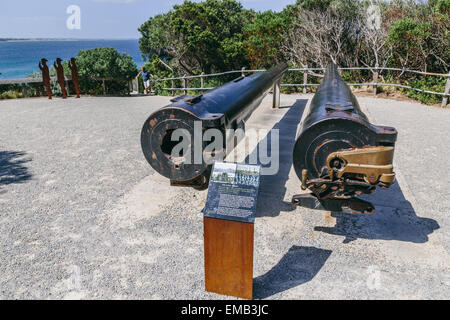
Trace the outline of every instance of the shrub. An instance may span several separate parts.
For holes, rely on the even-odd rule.
[[[4,92],[0,95],[0,99],[13,99],[22,98],[22,93],[13,90],[9,90],[5,92]]]
[[[81,91],[91,94],[98,94],[102,93],[102,81],[93,80],[91,77],[102,78],[107,78],[124,79],[122,80],[106,81],[106,92],[114,94],[125,94],[128,90],[128,81],[134,78],[138,71],[136,65],[133,61],[131,56],[126,54],[121,54],[113,48],[95,48],[97,49],[81,50],[78,54],[76,63],[78,67]],[[66,75],[70,75],[70,71],[66,63],[64,64]]]
[[[444,92],[446,80],[445,78],[431,77],[421,77],[419,78],[412,78],[408,80],[408,85],[414,88],[431,91],[438,92]],[[413,90],[404,88],[402,91],[404,93],[409,97],[420,101],[426,104],[433,104],[441,102],[442,96],[420,92]]]

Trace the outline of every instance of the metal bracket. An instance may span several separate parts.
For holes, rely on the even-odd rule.
[[[392,184],[395,180],[395,175],[392,163],[393,161],[394,147],[378,146],[377,147],[373,147],[350,150],[337,151],[330,154],[327,158],[328,173],[336,175],[339,179],[345,174],[351,173],[363,175],[365,181],[371,184],[375,184],[379,181],[385,184]]]
[[[197,190],[204,190],[208,188],[209,182],[209,172],[205,175],[201,175],[191,180],[185,181],[174,180],[170,180],[170,185],[172,186],[187,187],[191,187]]]

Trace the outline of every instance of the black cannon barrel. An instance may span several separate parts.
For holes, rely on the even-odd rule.
[[[195,145],[200,143],[194,136],[195,128],[201,127],[202,132],[211,128],[220,130],[223,135],[223,150],[217,151],[224,156],[231,150],[227,150],[227,138],[226,133],[227,129],[236,129],[244,127],[244,122],[261,102],[269,90],[282,76],[288,67],[286,63],[280,63],[269,70],[246,77],[243,76],[198,96],[190,97],[183,97],[177,101],[156,111],[145,122],[141,134],[141,141],[142,149],[146,159],[157,172],[170,179],[174,184],[200,186],[206,184],[209,173],[210,165],[193,153],[199,149],[204,150],[208,142],[201,142],[201,146]],[[191,146],[189,155],[184,154],[174,155],[172,151],[175,145],[180,142],[173,135],[177,129],[184,129],[191,138]]]
[[[339,75],[336,65],[331,63],[327,66],[324,77],[310,104],[304,119],[300,125],[293,153],[293,162],[296,173],[302,181],[302,189],[309,188],[319,199],[334,198],[347,198],[363,193],[373,193],[376,185],[387,187],[394,182],[395,177],[392,166],[394,147],[398,131],[391,127],[371,125],[366,115],[362,112],[354,95]]]

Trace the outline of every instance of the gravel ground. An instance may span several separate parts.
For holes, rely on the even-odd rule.
[[[141,126],[151,112],[168,103],[168,97],[93,98],[64,100],[28,99],[0,102],[0,299],[208,299],[227,298],[204,291],[203,268],[202,214],[206,192],[168,186],[168,181],[153,172],[141,153],[139,137]],[[294,107],[271,110],[269,96],[248,123],[247,127],[280,129],[281,165],[277,175],[263,177],[255,227],[254,297],[274,299],[447,299],[450,292],[448,218],[450,199],[449,192],[450,174],[445,165],[450,155],[450,111],[409,102],[363,97],[358,99],[372,123],[393,126],[399,131],[395,160],[398,183],[388,190],[380,190],[369,199],[375,203],[377,212],[369,216],[342,214],[295,208],[290,205],[291,196],[299,192],[299,181],[292,169],[290,157],[298,122],[311,95],[282,95],[282,105]]]

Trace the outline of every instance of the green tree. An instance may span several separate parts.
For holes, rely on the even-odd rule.
[[[77,58],[77,64],[80,77],[103,77],[120,78],[129,80],[136,76],[137,72],[137,68],[131,56],[124,53],[120,54],[115,48],[96,48],[95,49],[83,50],[79,51]]]
[[[174,43],[175,39],[170,31],[168,22],[170,21],[172,12],[164,14],[159,14],[153,17],[152,17],[139,27],[138,30],[141,34],[141,38],[139,40],[139,44],[143,59],[148,61],[155,54],[163,58],[173,57],[174,52],[170,52],[170,49],[174,47]]]
[[[427,53],[426,49],[427,45],[427,40],[431,33],[431,25],[427,22],[416,23],[413,18],[407,17],[394,22],[389,34],[389,38],[394,47],[395,56],[403,67],[408,67],[414,69],[419,69],[423,66],[425,66],[425,72],[426,68]]]
[[[100,93],[101,89],[99,88],[100,84],[98,81],[93,81],[91,77],[102,78],[113,78],[118,80],[108,81],[107,92],[122,93],[126,91],[127,87],[127,81],[135,77],[138,71],[135,63],[130,55],[125,54],[121,54],[113,48],[94,48],[96,49],[83,50],[79,51],[77,58],[77,63],[80,81],[80,88],[83,92],[94,93]],[[70,76],[70,70],[65,62],[65,73]]]
[[[244,9],[240,3],[234,0],[207,0],[199,3],[187,1],[180,5],[175,5],[170,13],[151,18],[139,28],[142,36],[140,40],[140,48],[144,57],[149,57],[155,53],[166,59],[180,72],[195,73],[201,71],[210,72],[227,70],[249,65],[246,59],[243,37],[243,26],[253,18],[255,12]]]
[[[256,15],[252,22],[244,26],[244,36],[245,40],[244,44],[247,51],[247,57],[250,62],[252,68],[268,68],[283,59],[281,53],[281,45],[284,39],[284,32],[288,24],[288,15],[284,12],[265,11]]]
[[[392,22],[389,37],[389,41],[394,47],[394,54],[390,65],[412,69],[416,69],[425,71],[444,72],[448,72],[450,63],[450,53],[448,44],[450,41],[450,0],[433,0],[423,3],[412,1],[404,2],[396,1],[388,6],[387,10],[391,16],[395,17]]]
[[[300,8],[308,10],[317,10],[324,11],[328,9],[333,0],[297,0],[296,5]]]

